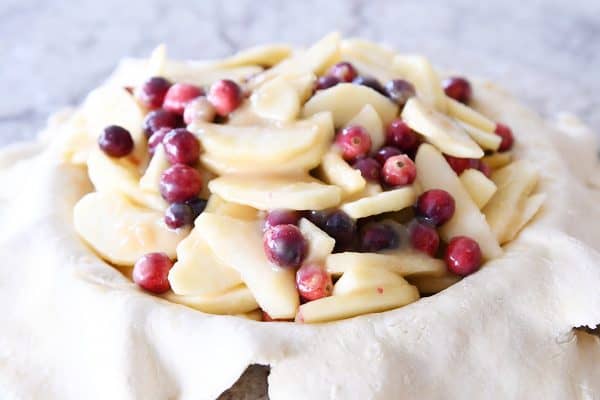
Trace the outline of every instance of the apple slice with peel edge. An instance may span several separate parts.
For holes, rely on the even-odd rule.
[[[212,296],[198,296],[178,295],[170,291],[162,297],[172,302],[187,306],[208,314],[225,315],[233,315],[251,312],[258,308],[258,304],[255,299],[251,291],[245,285],[241,285],[226,292]]]
[[[343,204],[340,208],[351,217],[355,219],[376,215],[388,212],[398,211],[414,205],[416,199],[416,195],[413,186],[408,186],[379,193],[372,196],[366,197],[350,202]]]
[[[497,152],[482,158],[482,161],[486,163],[490,168],[494,169],[498,169],[503,167],[511,163],[513,159],[512,152]]]
[[[415,87],[418,96],[421,98],[431,107],[442,113],[446,112],[447,105],[446,101],[446,97],[441,84],[440,78],[427,58],[416,55],[397,55],[394,59],[393,64],[395,72],[401,77],[412,83]]]
[[[467,169],[460,175],[460,179],[463,185],[480,210],[482,209],[490,200],[497,190],[497,187],[495,183],[484,175],[481,171],[474,169]]]
[[[143,190],[160,195],[160,190],[159,188],[161,176],[164,171],[169,168],[170,164],[168,160],[162,144],[160,144],[156,149],[144,174],[140,180],[139,185]]]
[[[494,122],[472,108],[458,101],[448,97],[446,97],[447,105],[447,111],[449,115],[464,123],[468,124],[485,132],[493,134],[497,125]]]
[[[259,219],[259,210],[249,206],[230,202],[223,199],[219,196],[213,193],[209,198],[205,210],[205,212],[232,217],[233,218],[251,221]]]
[[[279,268],[268,261],[263,249],[263,236],[260,222],[245,221],[225,216],[205,212],[196,219],[195,225],[213,252],[223,263],[238,271],[242,279],[253,294],[261,308],[274,318],[293,318],[299,304],[299,297],[295,283],[295,270]]]
[[[507,240],[512,241],[518,234],[536,215],[542,207],[546,199],[546,193],[539,193],[529,197],[526,201],[522,209],[522,211],[518,220],[512,227],[510,231],[507,235]]]
[[[419,292],[423,295],[429,295],[437,293],[453,285],[461,280],[462,278],[453,274],[447,273],[446,275],[437,277],[431,276],[420,276],[408,277],[407,280],[418,288]]]
[[[302,234],[308,243],[308,250],[306,258],[304,262],[305,264],[314,262],[321,263],[331,254],[335,246],[335,240],[330,236],[307,219],[302,217],[298,225]]]
[[[500,136],[493,133],[489,133],[469,124],[459,121],[459,123],[465,130],[470,136],[481,148],[486,150],[497,151],[501,143],[502,139]]]
[[[371,139],[372,146],[371,147],[371,154],[376,153],[383,145],[385,141],[385,134],[383,125],[378,113],[369,103],[361,109],[359,113],[352,118],[348,123],[348,125],[358,125],[363,127],[368,133]]]
[[[340,187],[343,192],[343,197],[349,197],[363,190],[366,185],[366,181],[359,170],[353,168],[342,158],[338,149],[334,146],[330,150],[323,158],[317,173],[319,178],[320,178],[325,182]]]
[[[137,207],[116,192],[93,192],[83,197],[74,207],[74,227],[81,237],[105,259],[114,264],[122,266],[133,266],[138,259],[147,253],[156,252],[165,252],[170,258],[175,258],[177,244],[187,236],[189,229],[183,228],[176,230],[170,230],[164,223],[164,213]]]
[[[466,132],[459,124],[444,114],[437,111],[416,97],[412,97],[407,102],[401,114],[403,120],[411,129],[421,134],[431,143],[446,154],[457,157],[468,158],[480,158],[485,154],[479,146]]]
[[[355,266],[347,270],[336,283],[332,295],[334,296],[347,294],[358,293],[374,289],[379,289],[383,290],[384,287],[399,287],[410,284],[406,280],[397,274],[385,268],[374,268],[362,265],[363,266]]]
[[[485,260],[499,257],[503,252],[485,217],[474,202],[456,174],[439,151],[430,144],[422,144],[419,148],[415,161],[417,169],[417,178],[423,190],[442,189],[451,194],[455,201],[455,212],[453,217],[440,228],[440,235],[446,243],[455,236],[467,236],[478,242]]]

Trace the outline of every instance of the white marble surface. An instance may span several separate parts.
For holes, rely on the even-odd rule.
[[[600,0],[529,1],[517,0],[475,2],[471,0],[402,0],[257,1],[253,0],[201,0],[195,1],[119,0],[1,0],[0,8],[0,145],[30,137],[44,124],[48,115],[64,106],[76,104],[109,73],[119,59],[125,56],[146,56],[157,43],[166,42],[173,56],[200,58],[222,56],[244,47],[271,41],[288,41],[298,44],[308,44],[329,31],[337,29],[346,34],[384,41],[403,51],[424,53],[442,67],[492,79],[499,82],[547,117],[562,110],[575,112],[600,133]]]

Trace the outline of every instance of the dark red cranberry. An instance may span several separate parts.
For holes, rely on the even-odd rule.
[[[188,200],[184,203],[190,206],[193,212],[193,219],[195,220],[205,209],[207,204],[207,200],[199,198],[195,198]]]
[[[142,288],[150,292],[157,294],[161,294],[167,292],[170,288],[168,277],[169,272],[173,265],[173,263],[165,253],[150,253],[141,257],[135,264],[133,270],[133,281]]]
[[[337,133],[336,138],[336,143],[342,151],[342,156],[345,160],[350,161],[363,157],[369,153],[372,144],[370,136],[366,130],[362,127],[357,125],[352,125],[346,127]]]
[[[382,165],[386,162],[388,158],[398,155],[402,154],[404,153],[397,148],[392,146],[386,146],[379,149],[379,150],[375,155],[375,159]]]
[[[460,77],[451,77],[444,80],[442,84],[446,95],[460,102],[467,104],[470,100],[472,96],[472,90],[469,81],[464,78]]]
[[[343,61],[345,62],[340,62],[332,66],[328,71],[327,75],[332,76],[336,78],[341,82],[351,82],[357,77],[358,73],[354,66],[351,63]]]
[[[167,92],[171,86],[171,82],[161,77],[152,77],[143,84],[136,93],[137,97],[143,105],[150,109],[161,108]]]
[[[300,212],[293,210],[279,209],[269,211],[265,219],[264,228],[265,230],[278,225],[283,225],[288,224],[297,225],[300,218]]]
[[[184,202],[197,196],[202,187],[202,178],[199,172],[193,168],[183,164],[176,164],[173,165],[163,172],[160,181],[160,191],[163,198],[170,203]]]
[[[438,233],[434,226],[425,222],[414,222],[410,227],[410,238],[412,247],[417,250],[426,253],[434,258],[438,250],[440,241]]]
[[[331,276],[326,271],[324,268],[316,264],[309,263],[302,266],[296,273],[296,285],[301,298],[307,301],[311,301],[326,297],[331,295],[333,288],[333,284]]]
[[[468,237],[462,236],[458,236],[451,239],[446,250],[445,258],[448,269],[453,273],[462,276],[466,276],[478,270],[482,263],[482,254],[479,244],[474,240]]]
[[[413,161],[406,155],[402,154],[402,155],[393,156],[387,159],[382,168],[382,176],[385,183],[390,186],[399,186],[412,184],[416,177],[416,167]]]
[[[488,164],[483,161],[480,160],[478,167],[479,171],[483,173],[485,176],[489,178],[491,175],[491,169]]]
[[[160,129],[153,133],[151,137],[149,138],[148,143],[148,149],[150,154],[154,154],[158,145],[162,144],[164,137],[173,129],[169,128],[160,128]]]
[[[277,225],[266,230],[263,239],[263,244],[265,253],[268,259],[275,264],[281,267],[288,268],[296,268],[301,266],[306,256],[308,249],[308,245],[299,228],[291,224]]]
[[[163,109],[157,109],[147,114],[144,121],[143,126],[146,137],[149,138],[157,131],[162,128],[174,129],[183,125],[183,122],[181,116]]]
[[[165,213],[165,223],[168,227],[172,229],[176,229],[187,225],[191,225],[194,220],[194,212],[192,208],[187,204],[183,203],[172,203],[167,209]]]
[[[353,81],[354,84],[356,84],[368,87],[372,89],[385,96],[387,96],[387,92],[380,82],[376,79],[372,77],[361,76],[357,76]]]
[[[407,102],[409,98],[414,97],[416,93],[414,86],[409,82],[405,80],[399,79],[389,81],[385,86],[385,89],[388,97],[397,104],[402,107]]]
[[[364,158],[357,161],[352,165],[354,169],[358,169],[365,180],[366,179],[368,181],[379,182],[380,176],[381,165],[378,161],[373,158],[367,157],[369,158]]]
[[[360,239],[360,249],[364,252],[375,252],[387,249],[396,249],[400,244],[400,239],[399,235],[393,227],[384,223],[372,223],[367,225],[361,230]]]
[[[163,144],[166,155],[170,163],[175,164],[180,163],[182,164],[193,165],[198,161],[200,154],[200,144],[195,135],[183,128],[178,128],[167,133],[163,140]]]
[[[198,97],[204,95],[204,93],[202,89],[194,85],[180,83],[176,83],[170,87],[166,94],[163,105],[163,108],[179,115],[183,115],[186,105]]]
[[[397,118],[388,125],[386,129],[386,143],[391,146],[393,146],[405,153],[415,151],[419,144],[419,137],[413,130],[409,128],[407,124],[399,118]]]
[[[240,86],[232,80],[221,80],[212,84],[207,97],[208,99],[214,107],[218,115],[222,116],[226,116],[238,108],[241,103],[243,98]]]
[[[502,139],[500,146],[498,150],[501,152],[510,150],[513,146],[514,142],[514,137],[512,131],[508,126],[501,123],[497,123],[495,133],[501,137]]]
[[[453,197],[447,192],[441,189],[433,189],[424,192],[418,198],[416,206],[416,210],[419,217],[436,226],[439,226],[451,219],[455,211],[455,202]]]
[[[323,230],[325,226],[330,213],[331,212],[319,210],[310,210],[312,211],[305,212],[304,215],[308,220],[317,226]]]
[[[129,131],[117,125],[112,125],[105,128],[98,140],[99,148],[106,154],[111,157],[119,158],[127,156],[133,151],[134,143],[131,135]]]
[[[446,160],[454,171],[458,175],[462,174],[466,169],[479,169],[479,160],[475,159],[465,158],[461,158],[445,155]]]
[[[336,211],[329,213],[323,225],[318,226],[325,231],[328,235],[335,239],[336,243],[336,251],[344,250],[351,246],[354,242],[356,231],[356,222],[342,210],[336,210]]]
[[[340,81],[336,78],[332,76],[326,75],[318,78],[316,84],[316,90],[322,90],[330,88],[340,83]]]

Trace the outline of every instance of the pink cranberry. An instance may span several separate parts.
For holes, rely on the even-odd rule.
[[[111,157],[118,158],[124,157],[128,155],[133,151],[134,143],[131,135],[129,131],[117,125],[111,125],[104,129],[98,140],[99,148],[106,154]]]
[[[386,143],[397,148],[401,151],[407,153],[416,150],[419,144],[419,137],[413,130],[409,128],[407,124],[398,117],[389,124],[386,130]]]
[[[161,177],[159,186],[162,197],[170,203],[184,202],[197,196],[201,190],[202,186],[202,178],[199,172],[195,169],[184,164],[175,164],[164,171]]]
[[[141,257],[135,264],[133,270],[133,281],[142,288],[150,292],[157,294],[161,294],[166,292],[171,288],[168,279],[168,274],[173,265],[173,263],[169,257],[164,253],[150,253]]]
[[[335,86],[341,82],[336,78],[336,77],[328,75],[318,77],[316,85],[316,90],[324,90],[332,87]]]
[[[330,68],[327,75],[335,77],[338,81],[343,82],[351,82],[357,77],[358,73],[354,66],[348,62],[339,62]]]
[[[372,144],[371,139],[367,131],[363,127],[356,125],[351,126],[347,126],[338,133],[336,137],[336,144],[342,149],[342,156],[345,160],[350,161],[363,157],[369,153]]]
[[[326,297],[331,295],[333,287],[332,277],[320,266],[316,264],[305,264],[296,272],[296,285],[299,293],[302,298],[307,301],[311,301]]]
[[[297,225],[300,218],[300,212],[293,210],[278,209],[269,211],[265,219],[264,228],[266,230],[272,227],[279,225],[284,225],[288,224]]]
[[[416,177],[416,167],[413,161],[405,154],[389,157],[382,169],[383,180],[386,184],[392,186],[399,186],[412,184]]]
[[[357,76],[352,82],[352,83],[359,85],[368,87],[372,89],[385,96],[387,96],[387,93],[385,89],[382,85],[376,78],[367,76]]]
[[[436,226],[442,225],[446,222],[451,219],[455,211],[455,202],[452,196],[444,190],[438,189],[432,189],[421,194],[417,200],[416,209],[418,216]]]
[[[156,109],[161,107],[165,98],[167,92],[171,86],[171,83],[167,80],[161,77],[152,77],[143,84],[136,93],[137,97],[143,105],[150,109]]]
[[[416,92],[414,86],[409,82],[405,80],[399,79],[389,81],[385,86],[385,89],[389,98],[393,101],[400,106],[404,106],[408,99],[415,96]]]
[[[181,163],[182,164],[193,165],[198,161],[200,154],[200,144],[195,135],[183,128],[179,128],[171,131],[163,138],[163,144],[167,158],[171,164]]]
[[[166,128],[161,128],[152,134],[148,141],[148,147],[149,153],[153,155],[155,152],[157,147],[161,144],[162,144],[164,137],[173,130],[169,128],[164,127]]]
[[[149,138],[157,131],[162,128],[174,129],[178,127],[182,126],[183,122],[180,115],[171,112],[163,109],[154,110],[147,114],[144,120],[143,127],[147,138]]]
[[[466,104],[470,101],[472,94],[472,90],[469,81],[464,78],[460,77],[451,77],[444,80],[442,84],[446,95],[458,101]]]
[[[370,157],[366,158],[360,159],[353,164],[352,167],[360,171],[363,178],[369,181],[375,182],[379,182],[380,176],[381,164],[373,158]]]
[[[221,80],[214,83],[211,87],[207,97],[208,99],[215,109],[217,114],[221,116],[226,116],[238,108],[241,103],[243,98],[240,86],[232,80]]]
[[[462,236],[458,236],[451,239],[446,250],[445,258],[448,269],[453,273],[462,276],[466,276],[478,270],[482,263],[482,256],[480,247],[476,241],[468,237]]]
[[[479,169],[479,160],[475,159],[467,158],[461,158],[445,155],[445,157],[450,166],[454,171],[458,175],[462,174],[466,169]]]
[[[182,83],[176,83],[170,87],[166,94],[163,105],[163,108],[179,115],[182,115],[188,103],[200,96],[205,95],[201,88],[194,85]]]
[[[497,123],[495,133],[501,137],[502,139],[500,146],[498,150],[501,152],[510,150],[513,146],[514,142],[514,137],[512,131],[508,126],[501,123]]]
[[[360,242],[360,250],[364,252],[377,252],[386,249],[396,249],[400,244],[400,238],[398,233],[394,228],[387,224],[383,223],[372,223],[361,229]]]
[[[434,258],[438,250],[440,241],[438,233],[434,226],[427,223],[419,222],[414,222],[410,228],[410,239],[412,247],[417,250],[430,255]]]
[[[402,154],[404,153],[397,148],[392,146],[386,146],[379,149],[379,150],[375,155],[375,159],[382,165],[386,162],[388,158],[398,155]]]
[[[169,206],[165,212],[165,223],[169,228],[174,229],[180,228],[187,225],[191,225],[194,220],[194,211],[191,206],[185,203],[174,203]]]
[[[184,111],[183,117],[184,121],[187,125],[191,124],[195,121],[206,122],[211,122],[214,120],[216,113],[215,109],[205,96],[200,96],[187,104]]]
[[[291,224],[277,225],[266,230],[263,239],[263,244],[265,253],[268,259],[275,264],[281,267],[288,268],[295,268],[300,267],[308,251],[308,245],[299,228]]]

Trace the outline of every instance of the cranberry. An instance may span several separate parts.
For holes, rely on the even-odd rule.
[[[419,144],[419,137],[413,130],[409,128],[407,124],[398,117],[389,124],[386,130],[386,143],[397,148],[403,152],[407,153],[416,150]]]
[[[486,163],[482,161],[481,160],[478,164],[478,170],[484,174],[485,176],[489,178],[491,175],[491,170],[490,166]]]
[[[168,227],[172,229],[176,229],[182,227],[186,225],[191,225],[194,220],[194,212],[192,208],[187,204],[183,203],[172,203],[167,209],[165,213],[165,223]]]
[[[146,116],[143,125],[144,130],[146,137],[150,138],[155,132],[162,128],[167,128],[174,129],[181,126],[182,124],[181,116],[166,110],[162,109],[158,109],[150,112]]]
[[[238,84],[231,80],[221,80],[214,83],[210,88],[208,95],[208,99],[215,109],[217,114],[221,116],[226,116],[239,107],[242,101],[242,91]]]
[[[400,237],[393,227],[384,223],[373,223],[366,226],[361,230],[360,241],[360,250],[366,252],[375,252],[386,249],[393,249],[398,247],[400,243]]]
[[[445,157],[450,166],[455,172],[458,176],[467,169],[478,169],[479,165],[479,160],[475,159],[467,158],[461,158],[445,155]]]
[[[270,228],[274,226],[281,225],[289,224],[296,225],[300,218],[300,213],[294,210],[278,209],[269,211],[266,217],[264,225],[265,230]]]
[[[164,137],[173,129],[169,128],[160,128],[160,129],[153,133],[151,137],[149,138],[148,143],[148,149],[150,154],[154,154],[158,145],[162,144]]]
[[[342,149],[342,157],[346,160],[354,160],[362,157],[369,153],[372,144],[371,139],[367,131],[363,127],[356,125],[346,127],[339,132],[336,137],[336,144]]]
[[[316,85],[316,90],[322,90],[330,88],[337,85],[337,84],[341,82],[335,77],[329,75],[325,75],[318,78]]]
[[[357,161],[353,164],[353,168],[360,170],[361,174],[366,180],[375,182],[379,182],[380,175],[381,165],[378,161],[373,158],[367,157],[369,158],[364,158]]]
[[[152,77],[143,84],[136,93],[137,97],[147,108],[152,109],[160,108],[162,106],[165,96],[171,85],[169,81],[161,77]]]
[[[330,68],[327,75],[335,77],[338,81],[343,82],[351,82],[357,77],[358,73],[354,66],[348,62],[339,62]]]
[[[183,164],[175,164],[164,171],[161,177],[159,186],[162,197],[170,203],[184,202],[193,198],[198,195],[202,187],[202,178],[199,172],[193,168]]]
[[[277,225],[266,230],[263,239],[263,244],[265,253],[270,261],[281,267],[290,268],[296,268],[300,266],[306,256],[308,249],[308,245],[299,228],[291,224]]]
[[[304,300],[311,301],[326,297],[331,295],[333,288],[333,284],[331,276],[320,266],[316,264],[305,264],[296,272],[296,285],[299,293]]]
[[[412,247],[417,250],[435,257],[438,250],[440,241],[438,233],[434,226],[428,223],[420,222],[415,222],[410,227],[410,239]]]
[[[451,77],[444,80],[442,84],[446,95],[458,101],[466,104],[470,101],[472,94],[472,90],[469,81],[464,78],[460,77]]]
[[[399,79],[389,81],[385,86],[385,89],[388,97],[397,104],[402,107],[407,102],[409,98],[414,97],[416,93],[414,86],[409,82],[405,80]]]
[[[169,290],[170,286],[168,279],[168,274],[173,265],[173,263],[165,253],[150,253],[141,257],[135,264],[133,270],[133,281],[142,288],[152,293],[161,294]]]
[[[387,146],[382,148],[375,154],[375,159],[382,165],[386,162],[388,158],[398,155],[403,154],[398,148],[391,146]]]
[[[384,164],[382,170],[383,179],[386,184],[392,186],[408,185],[413,183],[416,177],[416,167],[413,161],[406,155],[397,155],[389,158]]]
[[[510,150],[513,146],[514,142],[514,137],[512,131],[508,126],[501,123],[497,123],[495,133],[501,137],[502,139],[500,146],[498,150],[501,152]]]
[[[129,131],[117,125],[111,125],[104,129],[98,140],[99,146],[104,153],[111,157],[119,158],[127,156],[133,151],[134,143],[131,135]]]
[[[356,232],[356,222],[342,210],[338,210],[328,214],[323,225],[317,225],[336,241],[336,250],[345,250],[353,244]]]
[[[466,276],[476,271],[480,268],[482,261],[482,256],[480,247],[476,241],[468,237],[462,236],[458,236],[451,239],[446,250],[445,258],[448,269],[453,273],[462,276]]]
[[[205,96],[201,96],[191,101],[186,105],[183,116],[185,124],[191,124],[195,121],[206,122],[211,122],[214,120],[216,113],[215,109]]]
[[[304,215],[307,219],[317,226],[323,230],[325,226],[328,218],[330,214],[329,212],[320,210],[313,210],[306,212]]]
[[[356,84],[368,87],[372,89],[385,96],[387,96],[387,92],[385,89],[378,80],[372,77],[361,76],[357,76],[353,81],[354,84]]]
[[[195,220],[205,209],[207,204],[207,200],[199,198],[195,198],[188,200],[184,203],[190,206],[193,212],[193,219]]]
[[[195,135],[183,128],[178,128],[167,133],[163,140],[163,144],[166,155],[170,163],[174,164],[178,163],[192,165],[197,162],[200,154],[200,144]]]
[[[204,93],[202,89],[194,85],[181,83],[177,83],[170,87],[166,94],[163,105],[163,108],[179,115],[182,115],[187,104],[196,98],[203,95]]]
[[[444,190],[438,189],[432,189],[421,194],[417,200],[416,209],[418,216],[436,226],[439,226],[451,219],[455,211],[455,202],[452,196]]]

